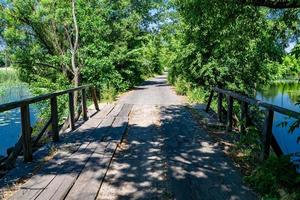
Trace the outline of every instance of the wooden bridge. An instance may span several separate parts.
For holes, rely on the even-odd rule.
[[[84,86],[66,91],[58,92],[0,106],[0,112],[15,108],[21,107],[22,136],[19,145],[8,159],[14,160],[21,152],[26,163],[8,172],[0,181],[2,197],[8,199],[257,199],[257,195],[244,185],[241,175],[216,141],[214,141],[196,121],[186,108],[184,98],[176,95],[166,83],[166,76],[159,76],[123,96],[114,104],[98,105],[94,88],[90,86]],[[228,95],[227,130],[232,130],[232,104],[234,98],[242,102],[242,118],[246,120],[248,116],[248,103],[267,107],[266,122],[263,131],[265,147],[263,155],[267,157],[272,139],[271,129],[273,112],[280,112],[298,118],[299,114],[282,108],[274,107],[234,93],[216,88],[214,92],[218,92],[218,114],[222,121],[222,101],[223,95]],[[34,140],[31,135],[29,104],[49,99],[51,107],[51,117]],[[69,133],[62,133],[63,127],[59,125],[57,106],[57,98],[61,95],[69,95]],[[32,148],[49,128],[50,125],[53,141],[47,149],[32,151]],[[80,91],[82,117],[75,116],[74,97],[74,91]],[[86,99],[89,89],[96,109],[87,110]],[[212,92],[208,101],[207,112],[214,94]],[[17,185],[11,187],[12,182]],[[45,160],[45,151],[47,156]]]

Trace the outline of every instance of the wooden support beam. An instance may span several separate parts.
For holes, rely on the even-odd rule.
[[[29,106],[30,105],[26,104],[22,106],[21,107],[21,121],[22,133],[23,147],[24,161],[27,162],[31,162],[32,160],[32,150],[31,135],[30,116]]]
[[[51,119],[49,120],[48,120],[37,136],[33,142],[33,145],[31,146],[35,147],[37,146],[40,139],[42,138],[43,134],[44,134],[51,123],[52,121],[52,119]]]
[[[274,115],[274,111],[272,110],[266,110],[266,114],[264,124],[262,137],[262,141],[263,149],[261,159],[264,160],[268,158],[270,151],[271,138],[272,134],[273,121]]]
[[[228,107],[227,114],[227,118],[226,131],[228,132],[232,131],[233,113],[233,99],[232,97],[228,95],[227,98],[227,103]]]
[[[222,122],[222,104],[223,94],[222,93],[218,93],[218,105],[217,110],[218,118],[219,122]]]
[[[206,109],[204,110],[207,112],[208,112],[211,104],[214,93],[214,91],[212,90],[209,96],[209,97]]]
[[[59,136],[58,119],[58,114],[57,101],[57,97],[55,96],[50,99],[51,113],[51,122],[53,138],[53,141],[59,141]]]
[[[245,128],[249,125],[250,121],[248,111],[248,103],[243,101],[241,103],[241,123],[240,128],[241,132],[245,132]]]
[[[96,110],[99,111],[100,110],[98,104],[97,96],[95,87],[91,87],[91,93],[94,104]]]
[[[82,89],[82,107],[83,117],[84,121],[88,120],[87,111],[86,95],[86,90],[84,89]]]
[[[74,101],[74,92],[70,92],[69,95],[69,119],[70,129],[73,130],[75,129],[75,122],[74,117],[75,119],[74,115],[75,117]]]

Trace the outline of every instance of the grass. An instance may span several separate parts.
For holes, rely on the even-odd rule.
[[[19,82],[18,75],[16,71],[14,69],[10,68],[0,68],[0,84],[15,82]]]
[[[202,104],[206,102],[207,100],[209,91],[206,91],[203,87],[194,85],[184,79],[180,77],[174,83],[176,93],[180,95],[184,95],[186,96],[189,103],[198,104]]]

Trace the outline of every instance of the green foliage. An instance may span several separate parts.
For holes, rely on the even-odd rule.
[[[18,74],[14,69],[8,68],[0,68],[0,82],[1,86],[3,84],[7,84],[15,82],[19,82]]]
[[[108,85],[104,87],[101,92],[101,99],[104,101],[111,102],[115,100],[117,96],[117,92],[114,86],[113,88],[111,85]]]
[[[202,87],[194,87],[189,90],[188,89],[186,96],[187,94],[188,101],[191,103],[203,103],[207,101],[207,93],[206,93],[204,88]]]
[[[263,194],[263,199],[284,199],[295,200],[300,198],[300,194],[299,190],[300,184],[300,175],[296,173],[296,172],[292,164],[291,164],[289,156],[283,156],[278,158],[274,156],[271,156],[251,173],[251,175],[245,178],[247,182],[253,186],[259,193]]]
[[[169,44],[165,47],[171,52],[164,55],[168,56],[171,64],[167,65],[170,67],[169,79],[173,84],[179,75],[184,77],[187,81],[201,85],[205,87],[217,86],[242,92],[247,94],[252,95],[257,85],[264,84],[276,77],[281,68],[276,63],[281,62],[281,58],[284,54],[285,45],[289,42],[285,39],[296,36],[298,27],[294,27],[299,21],[299,16],[296,15],[297,11],[292,11],[274,12],[268,9],[248,5],[238,4],[234,0],[226,1],[211,0],[189,1],[174,0],[174,6],[178,12],[173,24],[171,23],[166,25],[165,29],[169,30],[171,36],[165,37]],[[287,34],[282,34],[285,30]]]
[[[187,82],[184,78],[180,77],[177,79],[176,80],[174,86],[175,84],[175,90],[178,94],[183,95],[187,94],[187,93],[190,88],[191,87],[189,82]]]
[[[114,1],[99,1],[95,0],[89,1],[77,0],[75,10],[79,28],[79,48],[76,57],[76,65],[80,69],[81,83],[91,83],[101,90],[108,85],[115,88],[117,92],[126,90],[143,80],[143,78],[162,71],[159,60],[159,36],[154,32],[150,31],[149,26],[155,21],[157,16],[150,13],[150,10],[156,8],[160,1],[132,1],[128,0]],[[39,82],[42,79],[47,79],[50,84],[60,84],[60,78],[62,74],[71,86],[75,81],[75,77],[74,70],[71,66],[71,60],[72,42],[75,38],[74,27],[71,11],[71,5],[70,1],[53,1],[49,0],[43,1],[27,1],[12,0],[9,7],[6,3],[1,3],[1,17],[4,27],[0,32],[4,39],[7,45],[7,50],[11,56],[12,62],[20,72],[20,76],[21,80],[31,83]]]

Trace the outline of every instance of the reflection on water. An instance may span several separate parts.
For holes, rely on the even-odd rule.
[[[280,83],[274,83],[269,86],[264,88],[258,92],[257,91],[256,97],[257,99],[295,111],[300,112],[300,108],[299,105],[294,105],[298,102],[300,102],[300,83],[296,82],[282,82]],[[299,128],[295,130],[292,134],[288,133],[289,126],[296,120],[275,112],[273,131],[277,141],[281,147],[285,154],[295,153],[296,152],[300,152],[300,144],[297,143],[297,138],[300,137],[300,132]],[[277,125],[284,121],[288,121],[288,127],[282,127]]]
[[[20,109],[18,108],[6,112],[0,113],[0,155],[5,156],[6,154],[6,150],[11,147],[13,147],[20,137],[21,133],[20,113]],[[0,96],[0,104],[2,104],[23,99],[29,97],[30,97],[30,92],[26,84],[17,84],[12,86],[8,88],[4,89]],[[30,110],[31,112],[30,119],[32,126],[36,121],[36,113],[35,109],[31,105]]]

